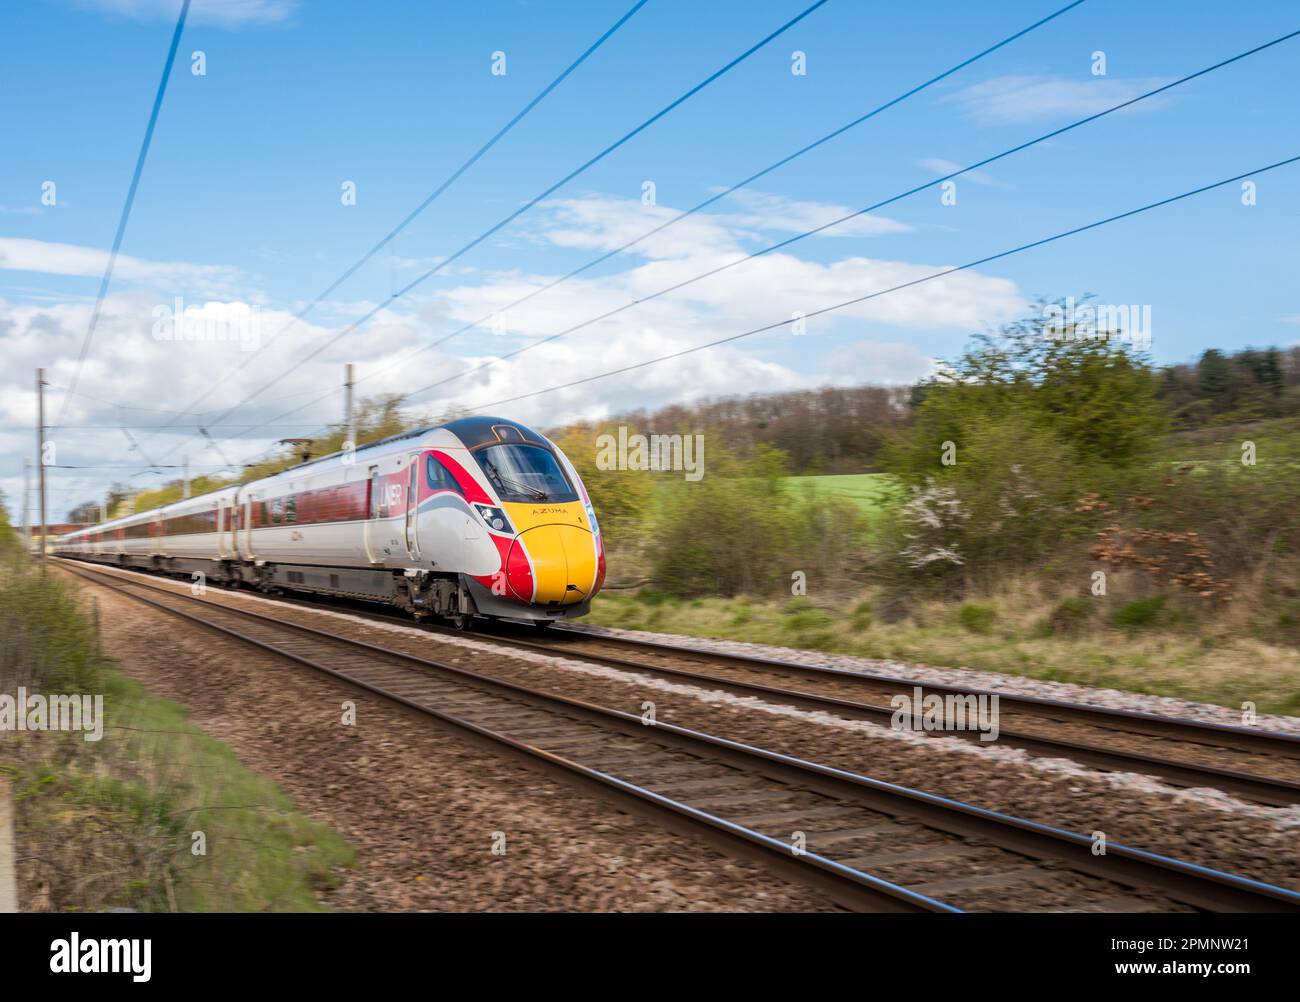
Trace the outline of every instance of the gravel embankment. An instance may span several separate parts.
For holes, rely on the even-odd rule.
[[[747,911],[834,910],[835,906],[817,892],[784,882],[753,862],[726,858],[711,847],[675,836],[641,817],[627,815],[557,779],[486,751],[448,730],[424,722],[346,686],[148,608],[128,598],[79,580],[79,584],[100,596],[105,645],[131,675],[155,693],[187,705],[194,723],[230,746],[245,765],[276,780],[304,814],[333,827],[358,848],[359,866],[339,873],[339,885],[325,895],[327,904],[343,910],[742,910]],[[355,700],[359,717],[355,728],[339,724],[342,701]],[[493,832],[506,833],[506,855],[492,855]]]
[[[1296,858],[1300,811],[1247,804],[1211,790],[1181,791],[1145,776],[1098,772],[1065,760],[1034,759],[1015,749],[893,731],[880,725],[650,677],[642,674],[534,652],[510,651],[471,636],[444,637],[412,627],[367,619],[363,613],[309,608],[257,596],[216,592],[216,599],[544,689],[640,714],[642,701],[654,700],[658,719],[699,729],[1080,832],[1104,831],[1108,839],[1300,890],[1300,866]],[[946,681],[986,683],[986,674],[937,670]],[[1084,694],[1055,692],[1056,698],[1086,699]],[[1161,712],[1151,701],[1141,709]]]
[[[1235,726],[1242,726],[1242,712],[1228,707],[1168,697],[1038,679],[961,667],[938,667],[918,663],[803,650],[761,644],[572,624],[572,628],[594,636],[605,635],[649,640],[702,650],[771,658],[801,663],[913,678],[929,683],[965,686],[1009,693],[1091,704],[1102,707],[1160,714]],[[1300,717],[1270,714],[1256,714],[1259,728],[1300,735]]]

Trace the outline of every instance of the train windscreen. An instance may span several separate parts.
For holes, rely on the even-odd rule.
[[[518,502],[571,502],[578,500],[578,495],[551,452],[539,446],[516,444],[497,444],[474,453],[476,460],[503,501]]]

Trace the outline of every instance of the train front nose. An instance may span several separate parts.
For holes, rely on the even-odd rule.
[[[591,596],[596,580],[598,559],[595,538],[586,529],[564,524],[553,524],[534,527],[523,532],[513,542],[507,563],[507,580],[512,591],[521,600],[534,603],[567,605],[580,602]]]

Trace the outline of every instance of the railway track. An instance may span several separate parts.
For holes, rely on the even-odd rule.
[[[1273,806],[1300,805],[1300,737],[1257,728],[1238,727],[1015,694],[774,659],[691,649],[661,642],[618,637],[562,627],[551,630],[544,641],[507,634],[478,634],[494,642],[720,690],[890,725],[896,713],[888,699],[919,689],[940,696],[997,696],[1001,720],[997,743],[1020,748],[1036,756],[1066,758],[1103,770],[1141,773],[1158,777],[1180,787],[1218,789],[1252,801]],[[979,742],[976,730],[917,730],[933,737],[957,737]]]
[[[150,580],[63,564],[71,573],[167,613],[307,667],[454,727],[494,746],[593,787],[619,804],[654,813],[672,824],[765,862],[785,875],[814,884],[849,909],[914,911],[1011,910],[1125,910],[1300,911],[1300,893],[1114,843],[1098,856],[1086,836],[668,723],[647,724],[633,714],[595,705],[176,590]]]
[[[997,696],[1002,721],[997,741],[1039,757],[1066,758],[1103,771],[1147,774],[1184,788],[1213,788],[1262,805],[1285,807],[1300,804],[1300,737],[1257,728],[1235,727],[1187,719],[920,680],[747,655],[693,649],[669,643],[607,635],[564,626],[550,630],[542,642],[536,632],[498,627],[474,634],[476,639],[730,692],[891,726],[895,713],[889,698],[916,689],[940,696]],[[356,614],[440,634],[461,635],[457,630],[380,611],[369,604],[346,604]],[[929,737],[956,737],[979,742],[979,733],[973,729],[919,730]],[[319,608],[322,602],[280,595],[279,599],[306,608]]]

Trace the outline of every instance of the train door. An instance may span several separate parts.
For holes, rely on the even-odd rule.
[[[227,556],[225,536],[227,515],[226,504],[219,498],[216,503],[215,522],[215,529],[216,555],[219,559]]]
[[[239,550],[238,554],[247,560],[255,559],[253,547],[253,502],[251,497],[245,497],[243,501],[243,512],[241,522],[241,528],[244,532],[243,546]]]
[[[233,497],[225,503],[226,515],[226,521],[225,532],[221,534],[221,560],[233,559],[235,555],[235,545],[239,538],[239,508]]]
[[[366,505],[366,517],[364,532],[365,547],[367,558],[373,563],[380,564],[384,562],[382,539],[385,529],[381,522],[384,511],[383,482],[379,472],[379,466],[369,466]]]
[[[404,535],[407,552],[412,559],[418,560],[420,555],[419,549],[418,528],[419,478],[421,474],[420,454],[416,453],[411,458],[406,487],[405,523]]]

